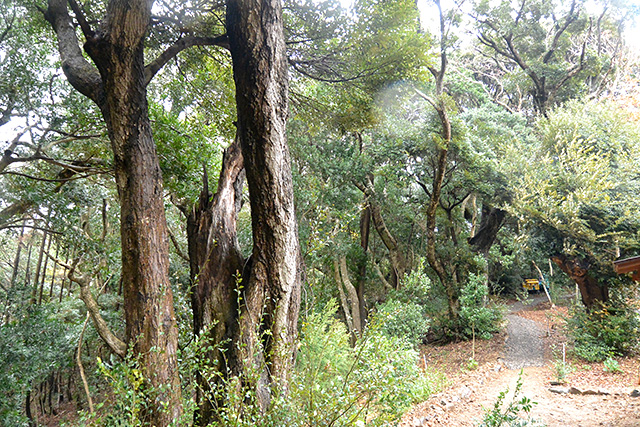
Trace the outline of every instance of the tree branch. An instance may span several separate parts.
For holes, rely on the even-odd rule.
[[[77,176],[73,176],[66,178],[46,178],[38,177],[22,173],[11,171],[5,171],[7,172],[0,173],[0,175],[6,174],[7,175],[11,175],[20,176],[25,178],[43,182],[60,183],[64,183],[75,180],[86,178],[90,176],[109,173],[111,171],[94,171],[90,173],[86,173],[82,175]]]
[[[84,13],[78,4],[75,0],[69,0],[69,3],[77,19],[82,31],[85,36],[87,40],[93,38],[95,34],[86,20]]]
[[[576,0],[573,0],[571,6],[570,10],[567,15],[565,19],[563,26],[558,28],[554,36],[553,40],[549,49],[543,58],[543,63],[548,64],[555,52],[557,48],[559,40],[562,35],[567,29],[569,25],[577,19],[578,15],[574,13],[576,4]]]
[[[83,57],[79,42],[73,26],[72,20],[68,12],[66,0],[49,0],[47,9],[44,13],[44,17],[51,25],[57,37],[58,43],[58,48],[62,62],[62,69],[70,84],[81,93],[91,99],[100,106],[103,104],[102,97],[103,87],[101,78],[97,69],[93,66]]]
[[[91,278],[85,274],[76,275],[76,268],[81,258],[76,258],[71,266],[55,258],[47,253],[47,256],[55,262],[68,270],[67,277],[72,281],[76,283],[80,286],[80,297],[83,301],[88,311],[91,315],[94,325],[100,336],[112,351],[123,359],[126,355],[127,347],[126,343],[118,338],[110,329],[108,325],[100,313],[100,308],[98,304],[91,293],[90,288]]]
[[[176,238],[176,237],[169,227],[168,228],[168,233],[171,241],[175,249],[178,256],[187,262],[191,261],[190,260],[189,258],[180,247],[179,243]]]
[[[147,85],[159,70],[169,61],[182,51],[190,47],[197,46],[218,46],[229,49],[228,35],[224,34],[216,37],[197,37],[195,36],[182,38],[169,47],[152,62],[145,67],[145,79]]]

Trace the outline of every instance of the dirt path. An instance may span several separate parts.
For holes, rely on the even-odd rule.
[[[455,344],[451,348],[425,349],[425,357],[429,357],[431,365],[442,368],[455,359],[461,362],[454,372],[447,372],[451,383],[447,389],[415,407],[399,424],[403,427],[432,426],[480,426],[485,408],[492,408],[500,392],[509,389],[506,402],[510,401],[522,368],[523,388],[521,394],[536,402],[530,415],[542,423],[535,425],[592,427],[599,426],[622,427],[640,426],[640,399],[629,396],[636,380],[637,360],[623,361],[627,374],[613,374],[603,371],[600,365],[584,365],[569,377],[565,387],[575,386],[582,391],[589,389],[610,393],[606,395],[557,394],[550,391],[551,381],[556,379],[550,348],[554,334],[559,334],[558,329],[553,329],[550,337],[546,337],[552,313],[544,296],[535,298],[528,307],[516,302],[511,307],[511,312],[508,316],[507,334],[496,338],[504,344],[500,347],[490,347],[476,356],[481,363],[477,370],[469,371],[463,368],[465,349],[469,349],[466,343]]]
[[[515,314],[511,314],[506,317],[507,321],[507,334],[505,358],[505,366],[509,369],[515,370],[530,366],[544,366],[543,330],[539,327],[537,322],[519,316]]]

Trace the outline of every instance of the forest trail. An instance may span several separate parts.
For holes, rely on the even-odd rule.
[[[530,366],[535,366],[539,367],[544,366],[544,348],[543,335],[545,332],[536,321],[524,318],[515,313],[522,310],[522,303],[519,302],[514,304],[510,308],[510,314],[506,315],[507,325],[507,337],[505,345],[505,366],[509,369],[515,370]],[[531,305],[534,306],[544,301],[544,293],[542,296],[538,295],[531,301]]]
[[[630,393],[637,382],[638,359],[621,360],[622,373],[614,374],[603,371],[601,364],[585,364],[577,367],[576,371],[567,376],[566,388],[573,386],[582,391],[591,390],[609,393],[608,395],[558,394],[550,391],[552,381],[556,379],[554,364],[563,357],[557,350],[565,339],[559,327],[558,313],[563,309],[551,309],[544,295],[537,295],[524,304],[518,302],[510,304],[510,313],[507,317],[506,333],[496,336],[493,340],[477,343],[476,356],[479,366],[474,370],[468,370],[467,365],[471,352],[471,343],[458,343],[440,347],[427,346],[422,350],[428,364],[446,372],[450,384],[446,389],[413,408],[403,419],[399,425],[403,427],[434,426],[476,426],[481,424],[485,409],[492,409],[499,394],[508,389],[504,407],[511,401],[521,370],[523,384],[520,396],[525,396],[536,402],[529,415],[540,423],[532,425],[593,427],[598,426],[623,427],[640,426],[640,398],[631,397]]]

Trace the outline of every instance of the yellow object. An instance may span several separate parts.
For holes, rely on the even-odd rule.
[[[539,279],[525,279],[525,280],[522,285],[524,290],[531,291],[536,290],[534,291],[539,291],[540,289]]]

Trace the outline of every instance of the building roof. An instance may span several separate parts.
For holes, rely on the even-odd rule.
[[[637,257],[633,257],[621,260],[614,261],[614,268],[617,273],[620,274],[632,273],[631,278],[636,281],[640,281],[640,256],[635,256]]]

